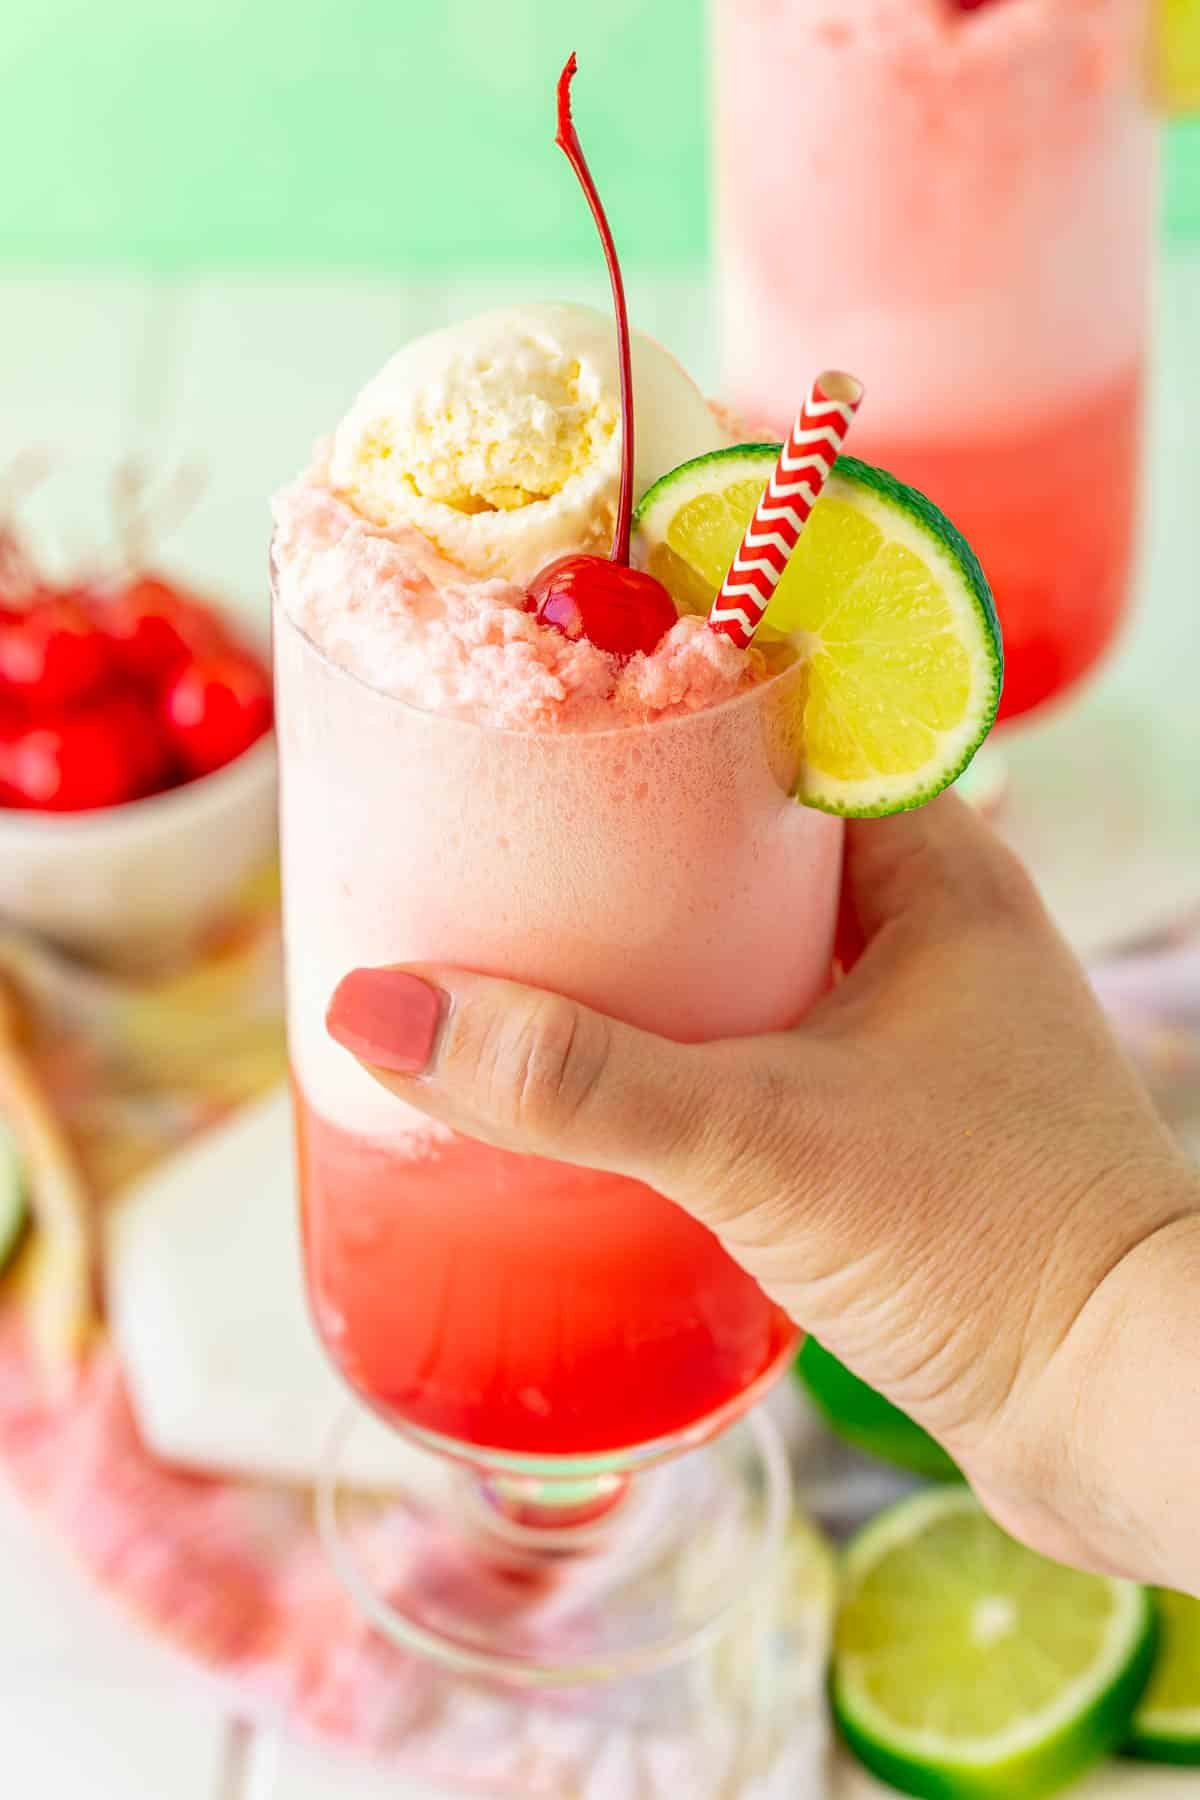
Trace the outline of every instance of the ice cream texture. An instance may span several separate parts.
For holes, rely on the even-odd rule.
[[[620,474],[620,405],[617,342],[610,316],[580,305],[548,304],[498,310],[416,339],[397,353],[362,391],[335,435],[329,469],[332,486],[364,517],[382,526],[412,525],[472,574],[528,581],[554,557],[576,550],[607,550],[612,538]],[[726,441],[699,390],[665,349],[636,331],[632,345],[637,491],[682,461]]]
[[[319,446],[310,469],[276,498],[274,559],[279,603],[306,636],[334,662],[372,687],[420,708],[510,729],[598,729],[698,710],[727,699],[762,675],[762,660],[710,632],[701,618],[682,618],[653,652],[621,664],[597,647],[544,626],[526,609],[525,583],[557,556],[579,551],[606,552],[612,539],[620,477],[620,397],[616,340],[610,318],[586,306],[551,304],[496,311],[415,340],[395,355],[363,390],[330,441]],[[683,368],[651,338],[633,334],[637,494],[677,464],[729,442],[729,433]]]

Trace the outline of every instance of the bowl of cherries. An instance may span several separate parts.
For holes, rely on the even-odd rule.
[[[0,921],[32,930],[102,963],[148,967],[171,959],[218,923],[255,867],[270,855],[275,825],[275,763],[269,663],[259,647],[214,604],[158,573],[131,571],[93,582],[45,579],[12,538],[0,539]]]

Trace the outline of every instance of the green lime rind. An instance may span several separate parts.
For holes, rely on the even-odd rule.
[[[829,478],[836,494],[838,481],[874,494],[883,505],[897,510],[924,539],[934,559],[941,552],[959,575],[979,623],[979,644],[984,675],[973,714],[973,727],[950,757],[924,782],[906,792],[891,789],[874,802],[861,796],[821,790],[796,796],[809,806],[850,819],[876,819],[922,806],[959,780],[995,724],[1004,685],[1004,640],[990,584],[977,555],[959,529],[925,494],[882,469],[842,454]]]
[[[1181,1766],[1200,1766],[1200,1600],[1161,1589],[1155,1594],[1160,1624],[1160,1648],[1151,1680],[1134,1715],[1131,1733],[1123,1748],[1123,1755],[1139,1760]]]
[[[1170,1723],[1170,1728],[1156,1728],[1151,1724],[1145,1727],[1135,1727],[1130,1737],[1120,1748],[1121,1757],[1142,1762],[1181,1767],[1200,1767],[1200,1708],[1193,1713]]]
[[[958,724],[940,734],[936,754],[920,769],[843,779],[807,762],[795,795],[805,805],[837,816],[859,818],[884,816],[920,807],[961,777],[995,722],[1003,686],[1004,660],[1000,625],[989,585],[974,550],[950,520],[924,495],[883,470],[852,457],[841,456],[825,485],[824,497],[849,503],[879,526],[886,544],[909,549],[933,572],[950,605],[958,640],[967,652],[970,670],[970,703]],[[664,552],[670,523],[691,500],[726,490],[736,481],[766,481],[778,458],[778,443],[752,443],[706,453],[665,474],[643,496],[634,514],[634,556],[642,567]],[[695,588],[699,579],[692,570],[693,586],[685,601],[694,611],[707,602]],[[772,617],[768,611],[763,633],[769,637]],[[677,570],[684,565],[677,552],[672,552]]]
[[[951,1457],[920,1425],[853,1373],[814,1338],[807,1337],[795,1364],[798,1378],[834,1434],[860,1451],[926,1479],[942,1482],[962,1479],[961,1471]]]
[[[14,1258],[23,1238],[29,1219],[23,1171],[16,1146],[7,1128],[0,1124],[0,1275],[4,1272]]]
[[[844,454],[835,463],[833,475],[845,481],[858,482],[907,514],[938,544],[944,546],[960,569],[982,614],[995,645],[998,683],[1003,683],[1003,649],[1001,628],[990,585],[973,547],[943,511],[919,490],[902,482],[888,471]]]
[[[973,713],[973,728],[964,735],[956,750],[925,779],[903,790],[885,783],[876,800],[864,792],[871,783],[853,783],[848,792],[843,786],[811,788],[797,795],[806,805],[838,816],[858,818],[878,817],[919,808],[955,782],[968,767],[996,721],[1003,687],[1004,663],[1002,632],[991,589],[976,553],[959,530],[926,496],[884,470],[847,455],[838,459],[825,491],[837,495],[840,483],[873,494],[882,506],[901,514],[924,542],[933,561],[944,557],[960,578],[962,592],[973,604],[979,628],[977,651],[981,654],[984,676]]]
[[[1045,1800],[1072,1786],[1081,1776],[1120,1750],[1122,1735],[1151,1668],[1154,1654],[1153,1623],[1128,1664],[1096,1698],[1096,1720],[1085,1718],[1066,1726],[1028,1751],[988,1768],[950,1763],[937,1766],[898,1753],[858,1729],[853,1718],[839,1709],[836,1694],[832,1695],[836,1722],[844,1742],[866,1769],[893,1788],[922,1800]]]
[[[927,1800],[1039,1800],[1057,1793],[1125,1743],[1133,1714],[1150,1678],[1158,1641],[1157,1613],[1150,1591],[1105,1577],[1069,1574],[1019,1546],[988,1522],[967,1487],[946,1486],[921,1492],[878,1516],[851,1541],[844,1556],[842,1593],[829,1691],[836,1724],[843,1740],[869,1771],[901,1792]],[[936,1715],[940,1728],[899,1724],[872,1699],[862,1676],[862,1657],[847,1647],[855,1641],[870,1645],[869,1663],[891,1663],[911,1694],[913,1662],[930,1660],[929,1641],[898,1630],[893,1641],[872,1628],[861,1599],[863,1582],[897,1544],[913,1548],[901,1581],[936,1598],[949,1618],[968,1601],[992,1603],[1005,1568],[1025,1606],[1042,1569],[1111,1600],[1110,1616],[1100,1653],[1079,1672],[1063,1668],[1063,1688],[1051,1704],[1038,1707],[999,1734],[971,1740],[969,1733],[947,1731],[953,1704],[978,1709],[981,1689],[987,1695],[987,1673],[961,1667],[951,1635],[934,1657],[935,1679],[945,1682],[945,1691],[931,1696],[924,1718]],[[970,1575],[928,1553],[924,1533],[954,1515],[973,1515],[996,1540],[986,1585],[972,1586]],[[1036,1689],[1060,1664],[1044,1642],[1029,1638],[1023,1665]],[[1054,1614],[1061,1635],[1061,1600],[1056,1596]],[[904,1593],[897,1590],[895,1611],[902,1614]],[[1002,1692],[1026,1691],[1013,1680]]]

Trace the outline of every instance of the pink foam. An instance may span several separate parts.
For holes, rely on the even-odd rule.
[[[277,496],[275,551],[280,602],[308,638],[335,662],[379,691],[426,710],[511,729],[592,730],[686,712],[719,703],[760,678],[761,661],[715,639],[698,620],[683,619],[650,657],[637,656],[624,667],[588,641],[572,642],[525,611],[525,590],[505,580],[478,580],[442,556],[422,535],[408,526],[382,530],[362,518],[326,486],[320,454],[312,470]]]

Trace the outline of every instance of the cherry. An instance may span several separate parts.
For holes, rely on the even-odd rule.
[[[118,651],[123,668],[134,679],[152,688],[162,688],[193,656],[223,647],[225,636],[211,610],[194,597],[179,590],[160,577],[145,575],[136,578],[97,609],[97,616]]]
[[[163,697],[163,715],[182,764],[190,777],[211,773],[233,761],[270,729],[273,713],[270,679],[258,659],[241,650],[227,649],[212,655],[200,656],[185,664],[169,685]]]
[[[113,698],[106,713],[107,724],[121,743],[135,779],[138,798],[159,793],[175,785],[182,773],[174,744],[164,724],[157,699],[132,688]]]
[[[609,224],[575,130],[570,107],[570,87],[578,65],[573,53],[561,72],[557,87],[557,145],[563,150],[583,190],[600,235],[610,279],[618,336],[622,422],[622,466],[614,541],[609,558],[583,553],[561,557],[540,571],[528,588],[528,605],[541,622],[574,639],[584,638],[622,661],[639,652],[651,653],[677,620],[676,608],[665,588],[652,575],[629,567],[634,455],[634,430],[630,334],[622,275]]]
[[[597,557],[579,554],[565,556],[552,563],[537,576],[528,593],[539,620],[574,640],[583,638],[622,661],[638,653],[651,654],[678,618],[671,597],[657,580],[645,572]]]
[[[0,774],[19,806],[51,812],[78,812],[120,805],[166,786],[172,772],[170,755],[161,728],[147,704],[133,695],[116,693],[91,705],[34,722],[0,742]]]
[[[113,678],[111,650],[77,594],[52,592],[39,595],[30,606],[19,611],[7,609],[0,621],[0,681],[13,696],[38,711],[79,704],[93,696]]]

